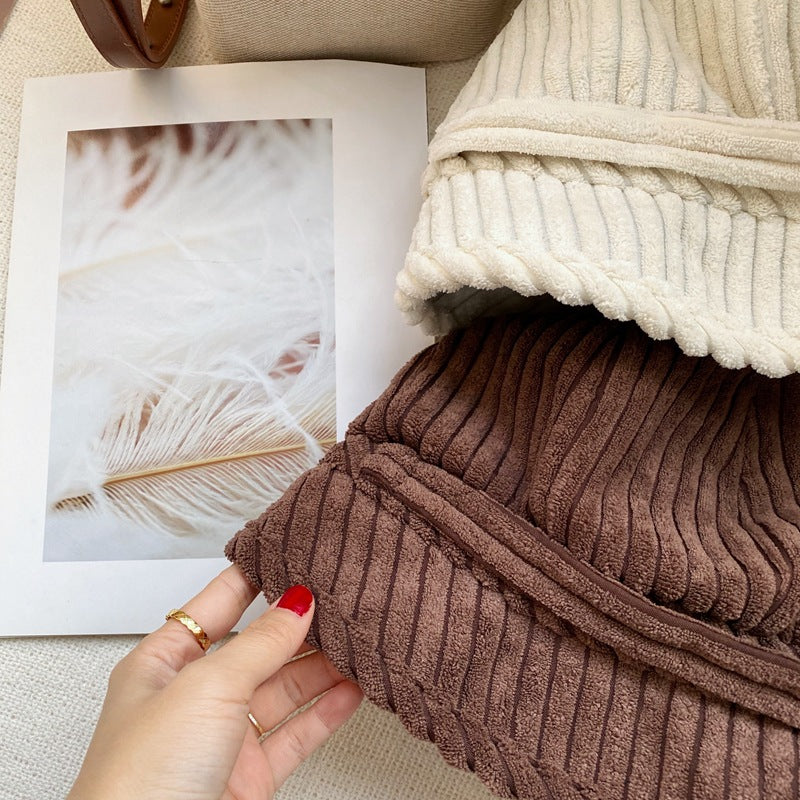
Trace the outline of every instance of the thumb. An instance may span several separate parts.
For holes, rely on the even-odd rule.
[[[285,591],[281,598],[232,640],[203,660],[207,670],[219,673],[231,688],[249,698],[258,686],[274,674],[294,655],[305,639],[313,617],[314,599],[309,589],[302,585],[296,585]]]

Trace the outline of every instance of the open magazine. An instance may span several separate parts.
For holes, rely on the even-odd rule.
[[[199,587],[219,568],[223,545],[249,519],[258,515],[342,436],[347,423],[383,389],[400,364],[427,343],[419,332],[406,326],[392,305],[393,287],[419,206],[418,180],[427,152],[424,71],[387,65],[334,61],[189,67],[155,73],[121,72],[31,80],[25,87],[0,396],[0,500],[5,511],[0,540],[0,635],[149,631],[163,609]]]

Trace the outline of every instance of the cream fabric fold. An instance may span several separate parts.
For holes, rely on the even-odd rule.
[[[397,302],[411,321],[438,335],[496,307],[506,311],[513,299],[547,293],[568,304],[594,304],[609,318],[634,320],[654,338],[674,338],[688,355],[710,355],[732,369],[748,365],[776,377],[800,371],[800,1],[764,4],[753,0],[710,0],[696,3],[640,0],[526,0],[489,49],[433,139],[423,185],[423,205],[406,263],[398,279]]]

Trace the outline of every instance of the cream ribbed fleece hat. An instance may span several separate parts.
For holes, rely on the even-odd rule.
[[[405,265],[398,277],[397,301],[410,320],[437,334],[485,314],[518,306],[521,297],[548,293],[567,304],[593,304],[609,318],[635,320],[652,338],[672,338],[690,355],[710,354],[727,368],[752,367],[775,378],[800,369],[800,0],[684,0],[525,0],[482,59],[434,137],[423,182],[424,202]]]

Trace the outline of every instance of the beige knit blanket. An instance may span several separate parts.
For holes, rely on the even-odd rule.
[[[800,368],[800,0],[525,0],[487,52],[431,142],[429,166],[423,180],[424,203],[405,266],[398,278],[397,302],[409,319],[438,334],[480,315],[518,306],[520,298],[547,293],[567,304],[594,304],[609,318],[635,320],[652,338],[674,338],[688,355],[711,355],[727,367],[751,366],[770,376],[783,376]]]

